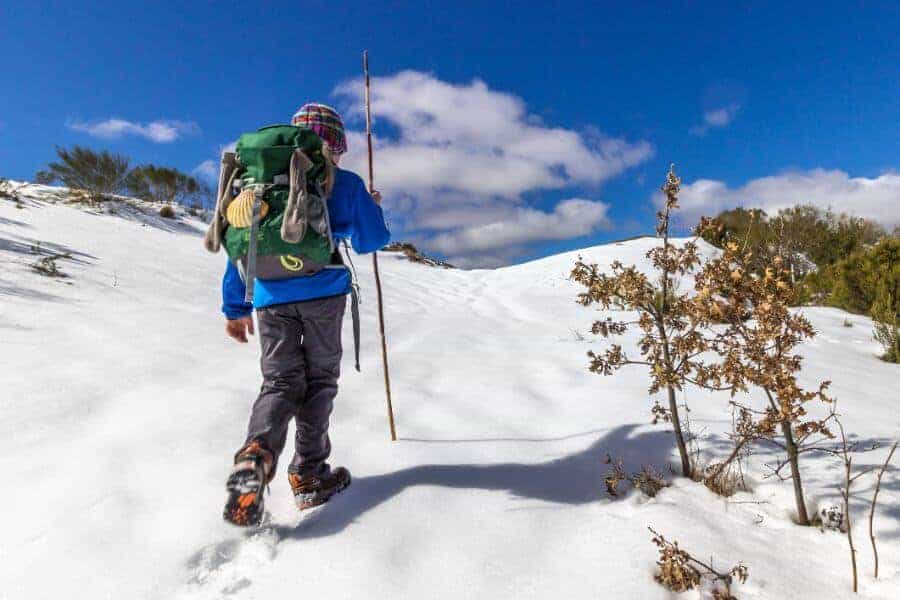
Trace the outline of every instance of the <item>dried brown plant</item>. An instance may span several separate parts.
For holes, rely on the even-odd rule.
[[[815,418],[809,415],[808,408],[813,401],[832,402],[825,394],[830,382],[824,381],[813,391],[804,390],[798,383],[797,376],[801,369],[801,356],[794,351],[802,341],[816,335],[812,326],[804,316],[789,309],[794,300],[794,290],[790,283],[790,274],[777,255],[760,276],[753,272],[754,249],[731,242],[726,244],[720,256],[706,263],[695,279],[694,310],[725,324],[715,334],[708,346],[721,356],[721,362],[711,368],[717,379],[731,388],[732,394],[757,388],[763,391],[767,402],[765,410],[753,412],[754,419],[745,426],[746,444],[758,439],[773,439],[780,429],[790,466],[799,524],[809,525],[799,466],[799,457],[803,443],[815,438],[833,438],[828,426],[829,418]],[[709,223],[701,223],[701,229]]]
[[[719,572],[709,564],[702,562],[678,545],[677,540],[671,542],[652,528],[648,527],[653,536],[652,542],[657,546],[659,554],[657,562],[658,569],[654,579],[668,589],[675,592],[682,592],[699,587],[705,578],[714,586],[712,593],[716,600],[737,600],[732,593],[731,587],[736,580],[741,583],[745,583],[749,575],[749,571],[743,563],[739,563],[726,572]]]
[[[632,474],[630,480],[635,489],[639,491],[647,497],[654,497],[663,489],[670,485],[659,471],[651,465],[642,465],[641,470]]]
[[[653,266],[655,279],[650,278],[635,267],[613,262],[608,273],[601,271],[597,264],[588,264],[579,259],[570,276],[587,289],[578,295],[578,302],[585,306],[597,305],[602,311],[625,309],[637,311],[637,319],[632,321],[617,320],[608,315],[593,323],[592,332],[607,338],[623,335],[631,326],[637,326],[643,334],[638,343],[641,359],[634,359],[626,354],[621,345],[612,343],[603,353],[588,352],[590,371],[607,376],[626,365],[643,365],[650,369],[650,395],[665,390],[668,401],[666,407],[656,401],[652,410],[653,422],[671,422],[680,456],[682,474],[691,477],[694,470],[676,400],[676,392],[689,383],[716,390],[719,385],[715,369],[709,369],[698,357],[709,348],[704,332],[709,324],[706,313],[697,310],[690,294],[677,292],[677,278],[685,276],[701,263],[696,243],[689,242],[679,247],[669,241],[669,226],[672,212],[677,209],[680,180],[672,168],[662,189],[666,198],[664,206],[657,214],[657,233],[663,243],[646,253]]]
[[[47,277],[62,278],[67,278],[70,276],[61,270],[56,261],[60,259],[71,259],[71,253],[58,253],[46,256],[41,258],[30,266],[36,272]]]
[[[622,458],[613,459],[608,453],[604,463],[610,466],[604,481],[607,493],[610,497],[619,497],[619,485],[624,481],[628,481],[628,477],[624,468]]]
[[[670,485],[661,472],[651,465],[642,465],[641,470],[628,475],[625,469],[621,458],[614,458],[608,453],[604,463],[610,466],[603,481],[608,495],[614,498],[619,497],[621,491],[620,487],[623,482],[631,484],[636,490],[649,497],[655,497],[660,490]]]

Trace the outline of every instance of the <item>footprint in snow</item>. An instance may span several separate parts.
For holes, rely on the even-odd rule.
[[[324,506],[307,511],[283,523],[273,522],[270,514],[266,514],[263,525],[257,528],[247,530],[242,536],[210,544],[199,551],[186,563],[191,573],[187,583],[187,589],[179,597],[185,600],[200,598],[219,598],[223,595],[235,594],[251,586],[255,575],[262,566],[273,561],[277,557],[279,543],[283,533],[287,535],[301,527],[314,525],[321,517]]]
[[[272,562],[276,556],[279,536],[272,526],[266,525],[243,536],[211,544],[203,548],[188,561],[188,566],[191,572],[183,598],[219,597],[234,594],[252,585],[252,578],[262,565]]]

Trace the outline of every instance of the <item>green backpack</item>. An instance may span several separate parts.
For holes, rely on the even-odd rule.
[[[240,136],[234,153],[223,153],[215,213],[206,235],[205,246],[210,252],[217,252],[222,245],[233,263],[239,268],[246,284],[246,302],[252,302],[254,278],[277,279],[311,275],[331,266],[335,248],[330,226],[327,203],[334,181],[334,168],[327,145],[311,130],[288,125],[274,125]]]

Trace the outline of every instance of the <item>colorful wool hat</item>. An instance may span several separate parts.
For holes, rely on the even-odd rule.
[[[341,154],[347,151],[347,143],[342,120],[340,115],[335,109],[323,104],[309,103],[304,105],[294,114],[291,123],[296,126],[309,129],[316,133],[329,147],[333,154]]]

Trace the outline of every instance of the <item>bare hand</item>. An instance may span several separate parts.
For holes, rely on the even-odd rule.
[[[372,190],[371,195],[375,203],[379,205],[381,204],[382,197],[380,192],[376,190]]]
[[[228,336],[240,343],[248,343],[248,335],[254,335],[254,325],[252,316],[247,316],[232,320],[227,320],[226,325],[226,332]]]

